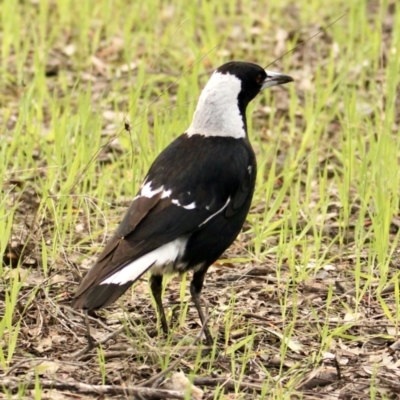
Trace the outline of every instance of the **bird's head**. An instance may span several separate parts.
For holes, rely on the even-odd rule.
[[[228,136],[238,138],[246,136],[246,118],[245,114],[247,105],[261,91],[272,86],[279,85],[293,81],[290,76],[275,72],[265,70],[256,64],[245,62],[233,61],[222,65],[213,73],[201,94],[192,123],[187,132],[188,135],[198,134],[206,136]]]
[[[240,106],[245,108],[252,99],[261,91],[270,87],[287,83],[293,81],[293,78],[287,75],[271,71],[265,70],[257,64],[245,62],[232,61],[222,65],[215,72],[209,83],[213,83],[214,88],[218,86],[218,81],[227,81],[232,80],[232,86],[239,86],[240,82],[240,91],[238,94],[236,90],[232,95],[236,95]],[[221,75],[225,75],[225,77],[221,77]],[[236,85],[233,82],[237,81]]]

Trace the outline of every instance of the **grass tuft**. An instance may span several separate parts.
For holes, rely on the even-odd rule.
[[[201,324],[189,298],[188,277],[170,279],[163,293],[172,334],[162,337],[145,277],[113,307],[98,312],[98,318],[91,320],[92,334],[97,341],[124,326],[123,330],[81,359],[71,359],[71,354],[85,345],[83,320],[66,306],[80,278],[91,265],[120,220],[155,156],[188,127],[200,92],[212,70],[230,59],[249,60],[265,66],[346,12],[345,18],[267,68],[291,74],[296,83],[261,94],[248,109],[249,134],[258,158],[257,186],[251,212],[239,238],[207,275],[204,293],[216,342],[211,350],[199,344],[186,353],[179,366],[194,381],[199,377],[224,378],[217,385],[207,387],[206,398],[268,398],[273,399],[353,396],[359,398],[393,398],[398,392],[400,373],[398,348],[400,312],[399,279],[399,196],[400,178],[399,167],[400,9],[397,1],[331,1],[328,7],[319,0],[296,4],[287,1],[251,2],[209,2],[100,0],[92,3],[73,0],[16,1],[2,0],[0,16],[0,124],[2,131],[0,177],[3,183],[0,195],[0,362],[2,372],[0,382],[8,398],[48,398],[43,380],[56,377],[94,384],[129,386],[142,382],[166,368],[192,344]],[[36,367],[44,358],[58,363],[56,373]],[[12,389],[4,380],[23,377],[31,380],[31,387],[24,381]]]

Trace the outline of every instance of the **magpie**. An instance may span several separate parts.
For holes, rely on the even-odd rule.
[[[201,93],[191,124],[187,130],[162,151],[152,164],[137,194],[134,198],[114,235],[108,242],[95,263],[83,279],[72,301],[72,306],[77,309],[94,310],[110,305],[147,271],[151,274],[149,282],[157,307],[162,329],[167,334],[168,326],[162,302],[162,283],[164,274],[194,272],[189,291],[202,323],[207,344],[212,345],[213,341],[200,302],[200,296],[207,270],[236,239],[248,214],[255,186],[256,174],[256,159],[247,134],[246,108],[251,100],[263,89],[293,81],[292,77],[279,73],[268,71],[253,63],[233,61],[221,66],[214,72]]]

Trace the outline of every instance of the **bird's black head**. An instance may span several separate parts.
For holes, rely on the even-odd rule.
[[[245,110],[249,102],[261,91],[266,88],[294,81],[292,77],[282,74],[265,70],[257,64],[246,62],[233,61],[222,65],[215,71],[224,74],[228,74],[237,77],[241,82],[241,90],[238,96],[239,108],[243,111]]]
[[[268,87],[294,81],[290,76],[265,70],[254,63],[232,61],[220,66],[213,74],[203,90],[198,102],[192,123],[186,132],[190,136],[194,134],[200,134],[206,136],[216,136],[240,138],[246,137],[247,133],[246,112],[246,108],[249,102],[262,90]]]

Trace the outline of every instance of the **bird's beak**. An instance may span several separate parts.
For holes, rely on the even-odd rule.
[[[262,85],[261,90],[263,90],[270,87],[283,84],[294,81],[295,80],[291,77],[287,75],[279,73],[266,70],[265,70],[267,77],[264,81]]]

